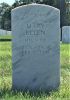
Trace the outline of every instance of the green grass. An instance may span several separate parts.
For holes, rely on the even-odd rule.
[[[0,39],[12,39],[12,36],[10,35],[0,35]]]
[[[12,53],[11,46],[12,46],[11,42],[0,42],[0,100],[70,100],[70,60],[69,62],[70,56],[70,51],[69,47],[70,49],[70,44],[61,44],[60,46],[61,50],[60,50],[61,52],[60,53],[61,57],[60,55],[61,61],[60,59],[61,67],[61,83],[59,88],[58,91],[54,91],[56,92],[52,91],[49,95],[46,93],[42,93],[35,95],[28,93],[17,92],[11,91],[12,81]]]

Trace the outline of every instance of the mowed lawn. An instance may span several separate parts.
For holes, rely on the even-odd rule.
[[[35,95],[33,94],[27,93],[17,92],[17,91],[15,92],[11,90],[12,84],[12,43],[10,42],[0,42],[0,100],[70,100],[70,44],[62,44],[61,42],[60,46],[61,50],[60,48],[60,55],[61,71],[61,76],[60,80],[61,80],[59,89],[57,90],[59,91],[53,91],[50,93],[49,94],[45,93],[40,93]]]
[[[12,39],[12,36],[10,35],[2,35],[4,36],[0,35],[0,39]]]

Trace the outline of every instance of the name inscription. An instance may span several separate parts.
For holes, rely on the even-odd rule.
[[[33,54],[41,54],[39,55],[44,54],[42,55],[49,53],[50,51],[50,53],[54,50],[55,51],[59,51],[58,50],[57,44],[53,46],[50,45],[46,46],[47,42],[46,43],[48,33],[47,32],[46,24],[45,23],[37,22],[35,23],[28,23],[25,25],[25,29],[24,32],[21,37],[23,45],[20,47],[20,46],[17,48],[16,48],[19,55],[23,56],[22,57],[26,55]],[[54,47],[56,46],[57,48]],[[53,49],[55,48],[55,50]]]

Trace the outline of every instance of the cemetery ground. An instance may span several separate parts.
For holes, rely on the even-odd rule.
[[[2,36],[1,34],[0,39],[12,39],[12,36],[10,35],[6,35]]]
[[[61,60],[60,58],[61,68],[61,75],[60,82],[61,80],[60,85],[60,86],[58,90],[59,91],[53,91],[50,93],[49,94],[45,93],[40,93],[35,95],[28,93],[14,92],[11,90],[12,84],[12,47],[11,49],[12,43],[10,42],[0,42],[0,100],[70,100],[70,62],[69,58],[70,60],[70,54],[69,56],[70,50],[70,44],[62,44],[61,42],[60,47],[60,56]]]

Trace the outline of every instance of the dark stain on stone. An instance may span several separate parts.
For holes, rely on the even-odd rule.
[[[38,81],[37,80],[36,76],[32,81],[34,82]]]

